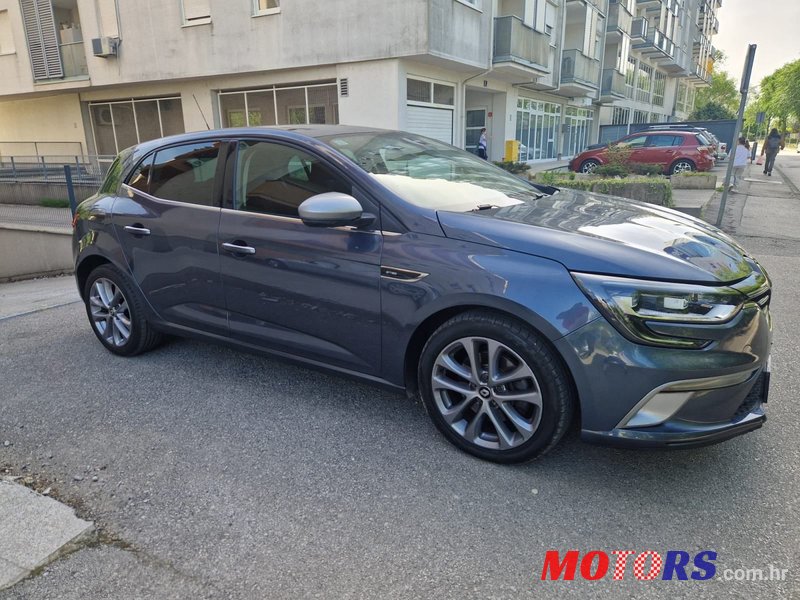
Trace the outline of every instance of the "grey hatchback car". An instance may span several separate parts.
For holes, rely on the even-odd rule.
[[[242,128],[182,135],[140,144],[119,154],[99,192],[79,205],[74,224],[75,274],[91,326],[100,342],[114,354],[131,356],[155,347],[164,334],[200,337],[325,368],[399,389],[421,399],[437,428],[452,444],[480,458],[506,463],[531,460],[554,446],[577,417],[585,440],[629,446],[688,447],[718,442],[762,426],[769,381],[771,283],[766,271],[731,238],[705,223],[672,210],[613,197],[534,185],[453,146],[408,133],[349,127],[312,125],[287,128]]]

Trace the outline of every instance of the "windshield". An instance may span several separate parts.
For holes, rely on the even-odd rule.
[[[421,207],[439,210],[463,211],[508,206],[541,197],[541,193],[529,183],[476,156],[438,141],[404,132],[367,132],[327,136],[320,138],[353,161],[386,187],[408,202]]]

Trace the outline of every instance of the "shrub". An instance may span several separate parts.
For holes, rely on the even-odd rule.
[[[555,187],[574,189],[612,195],[669,207],[673,206],[672,195],[672,189],[669,181],[663,178],[633,177],[621,179],[572,180],[563,177],[559,179],[553,178],[546,184]]]
[[[660,165],[643,163],[631,163],[628,165],[630,172],[640,175],[650,176],[654,176],[663,174],[663,169]]]
[[[508,161],[495,161],[494,164],[507,171],[513,174],[523,174],[530,169],[530,165],[524,162]]]
[[[625,145],[617,144],[619,145],[611,145],[607,148],[606,153],[607,165],[617,165],[627,170],[627,166],[630,162],[630,158],[632,153],[632,149]]]
[[[40,201],[40,205],[45,207],[58,208],[70,208],[69,200],[63,199],[46,198],[42,198]]]
[[[628,175],[629,171],[625,165],[609,163],[609,164],[599,166],[594,170],[593,174],[609,177],[624,177]]]

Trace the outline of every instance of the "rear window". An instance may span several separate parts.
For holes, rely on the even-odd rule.
[[[707,145],[712,145],[710,140],[704,135],[699,133],[700,134],[696,134],[696,138],[699,144],[709,146]]]
[[[123,165],[129,153],[128,151],[119,154],[112,164],[99,190],[99,193],[108,195],[111,194],[116,194],[120,185],[123,172]]]

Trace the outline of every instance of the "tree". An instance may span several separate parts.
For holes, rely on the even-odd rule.
[[[800,59],[783,66],[770,75],[764,78],[761,83],[761,89],[760,102],[763,102],[762,108],[770,115],[778,119],[781,128],[785,129],[790,120],[800,118]]]
[[[717,120],[734,119],[736,118],[736,114],[721,104],[714,102],[708,102],[700,108],[696,108],[689,116],[689,120],[696,121],[704,121]]]
[[[708,109],[708,114],[721,115],[713,118],[720,119],[734,119],[739,107],[740,95],[736,82],[728,73],[720,68],[727,58],[722,52],[717,52],[715,59],[716,68],[712,74],[709,86],[698,90],[696,95],[694,112],[689,117],[693,120],[707,120],[708,117],[698,116],[707,113],[701,112],[707,104],[716,105],[715,107]]]

